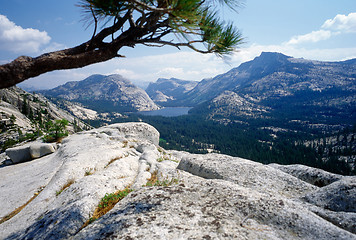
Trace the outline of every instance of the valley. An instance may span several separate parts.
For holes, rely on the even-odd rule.
[[[331,172],[349,175],[356,173],[356,60],[351,60],[340,62],[324,62],[293,58],[279,53],[264,53],[254,59],[215,77],[199,81],[201,82],[176,79],[158,79],[156,83],[151,83],[145,91],[136,87],[128,80],[119,75],[102,76],[94,75],[78,82],[69,82],[54,89],[40,92],[57,105],[93,127],[122,122],[142,121],[151,124],[161,133],[160,145],[167,149],[181,150],[196,153],[216,152],[245,158],[264,163],[303,164],[324,169]]]

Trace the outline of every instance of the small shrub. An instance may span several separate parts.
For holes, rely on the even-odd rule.
[[[43,136],[43,140],[46,142],[54,142],[62,139],[63,137],[68,136],[68,131],[65,130],[69,122],[65,119],[61,119],[63,120],[55,120],[54,122],[50,121],[50,120],[45,123],[46,134]]]
[[[158,162],[162,162],[166,160],[172,161],[178,163],[180,162],[177,160],[171,159],[167,156],[165,154],[162,158],[162,156],[157,159]]]
[[[101,212],[105,212],[104,214],[113,208],[116,204],[118,202],[128,195],[132,190],[133,189],[126,188],[123,190],[119,191],[115,193],[109,193],[111,194],[106,193],[104,197],[101,200],[98,206],[98,208]]]

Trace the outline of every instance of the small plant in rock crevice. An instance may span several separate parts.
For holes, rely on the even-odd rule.
[[[88,168],[86,169],[85,170],[85,175],[84,173],[85,176],[89,176],[93,174],[95,170],[96,169]]]
[[[157,175],[158,173],[158,171],[157,170],[152,173],[150,178],[146,180],[148,181],[147,182],[144,186],[148,187],[157,186],[161,186],[165,187],[170,186],[174,184],[178,184],[179,183],[179,179],[178,178],[174,178],[168,179],[168,177],[161,181],[159,180]]]
[[[177,160],[172,159],[168,156],[164,154],[164,156],[160,156],[157,160],[158,162],[162,162],[168,160],[168,161],[172,161],[178,163],[180,162]]]
[[[104,168],[106,168],[111,164],[117,160],[121,159],[122,157],[123,156],[119,156],[117,157],[116,157],[112,159],[108,162]]]
[[[125,140],[123,142],[123,148],[126,148],[128,144],[128,142],[129,141]]]
[[[56,196],[60,195],[61,193],[69,187],[75,182],[74,179],[69,179],[65,185],[63,185],[59,191],[56,191]]]
[[[104,197],[101,200],[94,212],[92,217],[89,218],[84,224],[81,228],[82,229],[99,218],[104,215],[109,211],[121,200],[125,197],[131,192],[134,191],[128,187],[122,190],[121,190],[114,193],[106,193]]]

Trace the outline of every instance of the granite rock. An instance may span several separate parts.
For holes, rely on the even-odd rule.
[[[39,158],[44,156],[55,152],[56,150],[56,146],[55,144],[43,143],[37,143],[35,144],[31,144],[29,148],[30,154],[32,159],[34,159]]]
[[[7,155],[12,161],[14,164],[24,162],[31,160],[31,156],[29,146],[17,146],[19,147],[10,148],[5,151]]]
[[[272,164],[269,164],[269,166],[273,167],[294,176],[304,181],[319,187],[322,187],[330,184],[341,179],[343,177],[342,175],[330,173],[321,169],[310,167],[303,165],[298,164],[286,165],[274,164],[276,163]]]
[[[143,123],[126,123],[107,126],[76,134],[64,139],[58,150],[54,153],[32,161],[0,168],[0,219],[20,207],[24,207],[19,213],[0,223],[0,239],[175,239],[349,239],[356,239],[353,223],[355,219],[354,212],[354,177],[343,178],[322,188],[315,186],[273,167],[240,158],[219,154],[200,155],[177,151],[166,151],[158,146],[159,133],[150,125]],[[129,187],[134,190],[106,214],[87,226],[83,225],[92,217],[94,211],[106,193],[113,193]],[[151,187],[146,186],[148,179],[153,182]]]

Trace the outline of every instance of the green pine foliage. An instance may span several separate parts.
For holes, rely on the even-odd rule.
[[[114,120],[114,122],[128,122],[141,120],[150,124],[156,128],[160,133],[159,145],[165,149],[181,150],[193,153],[207,153],[209,148],[216,152],[249,159],[266,164],[272,163],[287,164],[301,164],[322,169],[331,172],[346,175],[355,175],[356,173],[346,162],[338,160],[337,155],[347,156],[356,155],[355,150],[351,148],[351,142],[342,152],[335,150],[328,150],[331,146],[326,145],[314,146],[307,146],[303,143],[312,139],[321,138],[326,135],[312,130],[308,133],[305,129],[302,131],[295,131],[279,132],[278,137],[274,138],[271,134],[271,130],[263,129],[264,126],[268,126],[274,123],[264,119],[248,119],[248,124],[242,124],[234,123],[225,125],[212,121],[205,120],[200,114],[173,117],[168,117],[154,116],[132,115],[127,118]],[[97,127],[101,125],[101,121],[91,121]]]
[[[127,13],[130,15],[129,25],[129,29],[124,25],[120,27],[121,31],[130,35],[130,31],[136,28],[136,33],[133,37],[133,44],[140,43],[152,46],[171,45],[178,48],[183,47],[187,47],[202,53],[214,53],[220,56],[231,54],[243,41],[241,34],[232,23],[226,23],[219,18],[219,13],[217,9],[226,7],[235,11],[242,5],[240,0],[221,0],[217,1],[193,0],[137,0],[133,1],[97,0],[82,0],[78,6],[82,8],[85,14],[84,20],[91,24],[95,25],[94,35],[97,28],[98,22],[103,22],[105,26],[112,22],[116,23],[122,20],[126,20]],[[176,43],[166,38],[170,35],[175,35]],[[143,31],[141,34],[137,31]]]
[[[62,138],[66,136],[68,136],[68,131],[66,131],[66,126],[67,126],[69,122],[65,119],[60,119],[62,120],[57,120],[53,121],[49,120],[45,123],[45,135],[43,136],[43,140],[46,142],[54,142],[58,141]]]

